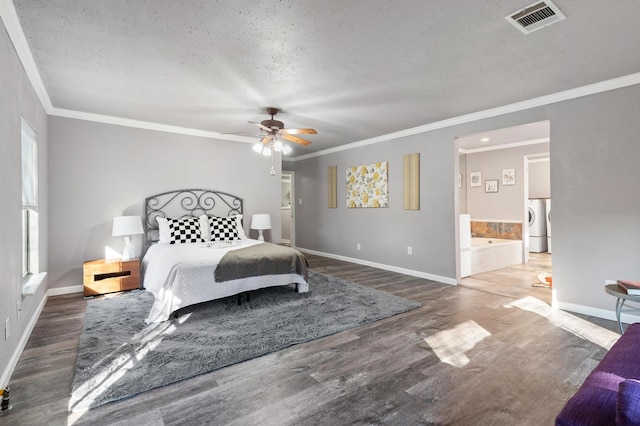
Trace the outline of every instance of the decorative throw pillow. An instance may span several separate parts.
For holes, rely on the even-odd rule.
[[[191,243],[203,242],[200,231],[199,220],[197,217],[188,217],[190,218],[174,219],[168,218],[167,221],[169,226],[170,244]]]
[[[636,425],[640,424],[640,380],[628,379],[619,384],[619,389],[616,404],[616,425]]]
[[[222,218],[220,217],[209,217],[209,224],[211,236],[211,241],[231,241],[239,239],[237,228],[237,221],[235,217]]]
[[[237,223],[237,227],[238,235],[240,239],[244,239],[248,238],[246,237],[242,222],[243,216],[242,214],[237,214],[239,215],[230,216],[230,218],[235,218]]]

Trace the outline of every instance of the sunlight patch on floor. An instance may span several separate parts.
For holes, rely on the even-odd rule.
[[[536,298],[531,296],[525,297],[503,306],[506,308],[515,308],[534,313],[546,318],[554,324],[570,332],[575,335],[591,342],[608,350],[618,339],[621,336],[617,333],[606,329],[561,310],[552,308],[547,304]]]
[[[470,361],[466,354],[469,350],[474,349],[475,345],[491,335],[491,333],[473,321],[469,320],[450,329],[439,332],[424,339],[441,361],[456,367],[461,368],[468,364]]]

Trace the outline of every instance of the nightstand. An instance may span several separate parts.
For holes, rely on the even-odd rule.
[[[127,290],[140,289],[140,263],[139,259],[124,260],[116,259],[98,259],[84,262],[83,271],[84,297],[93,296],[102,294]]]

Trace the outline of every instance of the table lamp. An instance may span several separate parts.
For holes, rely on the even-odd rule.
[[[135,258],[135,254],[131,242],[131,235],[143,234],[143,230],[140,216],[123,216],[119,217],[115,217],[113,220],[112,236],[124,236],[125,242],[125,246],[122,255],[122,260],[129,260]]]
[[[253,229],[258,230],[259,234],[258,241],[265,241],[264,239],[263,230],[271,229],[271,225],[270,214],[256,214],[252,215],[251,225],[250,228]]]

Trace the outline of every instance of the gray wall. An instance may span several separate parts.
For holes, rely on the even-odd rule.
[[[466,205],[467,211],[471,216],[472,220],[495,220],[522,221],[525,216],[525,182],[524,157],[545,153],[549,153],[549,143],[536,144],[510,148],[466,154],[466,163],[467,171],[465,183],[469,183],[469,173],[477,171],[482,172],[482,187],[466,187]],[[502,169],[515,169],[515,185],[502,186]],[[497,193],[485,193],[484,182],[488,179],[499,180]],[[548,192],[549,178],[549,167],[546,168],[546,179],[536,174],[529,174],[529,181],[538,181],[542,179],[546,185]]]
[[[46,298],[47,283],[46,279],[35,295],[22,298],[21,291],[22,283],[21,196],[21,115],[27,119],[37,133],[39,181],[38,187],[39,221],[40,271],[46,271],[47,267],[48,200],[47,161],[48,140],[47,135],[47,116],[26,75],[5,30],[3,25],[0,29],[0,75],[2,95],[0,97],[0,355],[0,388],[6,386],[11,371],[24,344],[39,308]],[[5,322],[8,317],[10,324],[10,337],[5,341]],[[18,320],[17,304],[22,301],[22,312]]]
[[[550,187],[551,184],[550,179],[550,160],[546,158],[544,159],[538,159],[530,161],[528,166],[529,170],[529,183],[528,187],[529,193],[528,198],[532,199],[535,198],[551,198]]]
[[[566,309],[611,317],[615,300],[603,292],[604,279],[619,278],[640,279],[640,244],[640,199],[637,195],[640,184],[640,144],[638,140],[640,125],[637,115],[640,108],[640,85],[624,88],[412,136],[295,162],[297,196],[305,200],[296,213],[296,246],[321,252],[453,278],[456,274],[456,254],[455,231],[457,174],[460,164],[453,147],[454,137],[550,119],[551,136],[550,153],[551,192],[554,202],[554,305]],[[389,160],[390,186],[390,207],[385,209],[346,209],[344,184],[338,186],[339,204],[337,209],[326,208],[327,166],[337,165],[339,180],[343,183],[345,167]],[[421,152],[421,210],[416,212],[402,211],[402,154]],[[413,245],[413,256],[406,255],[406,245]],[[354,249],[357,242],[362,243],[362,251]]]
[[[629,87],[548,107],[551,118],[551,196],[553,200],[553,260],[555,297],[569,308],[573,304],[611,310],[614,300],[603,292],[603,280],[621,278],[640,279],[640,198],[637,193],[640,186],[640,148],[639,137],[640,85]],[[560,285],[556,287],[556,276]]]
[[[453,138],[444,131],[412,136],[296,162],[296,197],[304,199],[302,205],[296,204],[296,246],[307,249],[365,260],[445,277],[455,277],[454,222],[454,190],[457,186],[457,171],[451,167],[454,156]],[[346,209],[346,168],[370,163],[388,160],[389,186],[389,208]],[[404,211],[402,205],[403,154],[420,153],[420,164],[421,211]],[[327,168],[332,165],[338,165],[338,209],[327,209]],[[412,246],[413,254],[407,255],[407,246]],[[361,244],[361,251],[356,250],[357,242]]]
[[[279,243],[281,186],[279,161],[276,161],[277,176],[270,177],[271,160],[252,151],[249,144],[166,133],[57,117],[49,117],[50,163],[49,195],[52,202],[50,214],[50,246],[49,271],[52,288],[82,285],[82,261],[105,257],[106,246],[121,252],[124,245],[123,237],[111,237],[112,217],[123,215],[142,215],[144,197],[167,191],[185,188],[216,189],[243,197],[245,215],[244,228],[249,236],[251,213],[271,213],[274,239]],[[137,235],[133,240],[139,254],[142,237]]]

